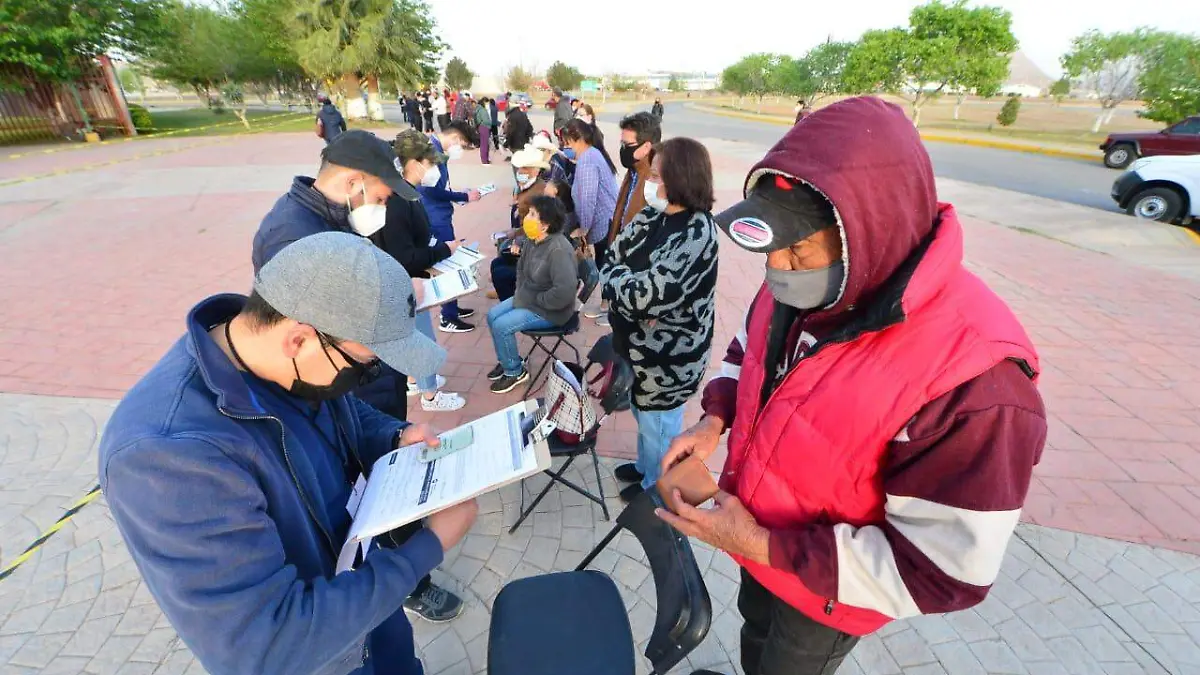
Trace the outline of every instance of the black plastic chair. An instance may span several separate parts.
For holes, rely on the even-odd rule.
[[[540,350],[546,354],[546,358],[528,382],[522,397],[528,399],[535,385],[546,371],[549,365],[556,357],[556,350],[565,344],[574,354],[574,363],[581,363],[579,350],[567,339],[580,331],[580,313],[577,309],[568,321],[562,326],[541,330],[532,330],[520,331],[525,335],[532,338],[533,342],[523,361],[528,368],[536,351]],[[581,306],[587,303],[598,284],[599,276],[594,265],[585,271],[585,261],[580,260],[578,280],[583,284],[577,297]],[[554,340],[548,348],[543,340]]]
[[[665,675],[706,638],[712,619],[711,601],[688,539],[654,515],[654,509],[662,504],[655,490],[639,494],[619,516],[615,527],[587,556],[574,571],[536,576],[512,582],[501,590],[493,606],[488,651],[488,675],[633,675],[636,668],[633,637],[623,600],[612,578],[601,572],[584,569],[624,528],[636,535],[649,560],[657,594],[657,616],[645,654],[653,667],[651,675]]]

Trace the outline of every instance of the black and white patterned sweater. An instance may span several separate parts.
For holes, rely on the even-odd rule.
[[[708,366],[715,315],[715,290],[718,266],[717,227],[710,212],[683,212],[669,216],[647,207],[622,229],[610,247],[604,271],[602,297],[608,301],[615,345],[629,360],[635,372],[634,403],[640,411],[662,411],[678,407],[697,391]]]

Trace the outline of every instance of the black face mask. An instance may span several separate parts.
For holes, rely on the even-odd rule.
[[[358,387],[365,386],[379,377],[382,369],[379,360],[375,359],[366,364],[360,363],[330,341],[327,343],[325,338],[318,335],[324,354],[338,372],[328,385],[314,385],[301,379],[295,359],[292,358],[296,376],[288,392],[296,397],[315,402],[333,400],[349,393]],[[327,344],[340,354],[349,365],[339,369],[329,354],[325,344]]]
[[[633,155],[640,146],[641,145],[629,145],[623,144],[620,149],[620,161],[623,167],[629,170],[633,170],[638,161]]]

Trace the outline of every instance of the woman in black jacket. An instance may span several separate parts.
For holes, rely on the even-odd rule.
[[[442,243],[433,238],[428,216],[420,199],[413,202],[394,195],[387,200],[385,226],[370,237],[373,243],[397,260],[414,279],[430,277],[428,269],[438,262],[450,257],[460,243],[456,242]],[[425,176],[437,177],[436,165],[445,161],[445,156],[437,153],[428,137],[412,128],[399,134],[393,144],[402,166],[405,179],[414,185],[422,184]],[[420,393],[422,409],[429,411],[451,411],[461,409],[465,404],[465,399],[457,393],[441,391],[446,379],[439,374],[416,381],[409,378],[406,392],[410,396]],[[417,329],[436,341],[429,309],[416,314]]]

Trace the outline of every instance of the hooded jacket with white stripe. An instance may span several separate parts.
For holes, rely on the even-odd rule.
[[[747,187],[766,174],[784,175],[813,187],[832,203],[841,233],[846,274],[840,296],[830,307],[798,315],[791,324],[773,332],[777,304],[764,285],[747,313],[745,328],[729,345],[721,371],[705,388],[702,407],[731,429],[721,488],[738,496],[770,535],[770,565],[738,560],[769,591],[817,621],[852,634],[866,635],[893,619],[965,609],[982,601],[996,577],[1046,440],[1045,408],[1034,384],[1039,362],[1028,337],[1005,303],[962,265],[963,230],[951,205],[937,203],[932,166],[916,131],[899,109],[872,97],[837,102],[796,125],[749,173]],[[767,353],[783,355],[782,379],[763,390],[779,365]],[[785,336],[783,349],[766,349],[772,332]]]

